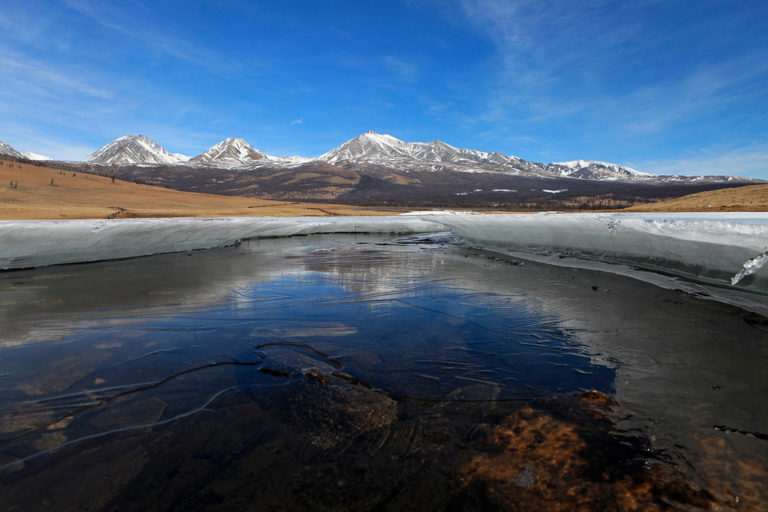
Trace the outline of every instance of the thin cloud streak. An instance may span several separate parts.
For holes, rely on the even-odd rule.
[[[108,100],[113,98],[112,91],[90,85],[74,75],[82,75],[78,73],[67,73],[63,70],[55,69],[48,65],[25,56],[17,54],[3,47],[0,56],[0,65],[6,72],[4,81],[15,83],[19,90],[28,94],[32,91],[53,96],[61,96],[62,91],[91,97],[102,100]]]
[[[749,176],[768,180],[768,144],[754,144],[747,146],[726,150],[720,150],[709,148],[702,148],[694,154],[681,156],[676,158],[653,160],[628,164],[643,169],[653,169],[653,172],[660,174]]]
[[[132,19],[127,10],[114,7],[97,7],[90,3],[79,0],[65,0],[68,7],[107,29],[114,31],[134,40],[155,51],[199,66],[219,71],[239,69],[239,65],[219,53],[194,43],[190,40],[152,30],[138,20]],[[128,20],[124,23],[120,23],[115,20]]]
[[[384,61],[386,65],[390,70],[392,72],[401,79],[406,81],[413,82],[418,78],[418,67],[401,59],[390,55],[385,57]]]

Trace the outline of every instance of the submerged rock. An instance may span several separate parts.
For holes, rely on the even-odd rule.
[[[397,417],[397,403],[384,392],[371,389],[367,383],[341,371],[338,363],[308,345],[291,343],[261,346],[262,356],[261,371],[274,376],[290,378],[287,389],[291,423],[307,436],[311,443],[320,448],[331,448],[343,439],[356,438],[391,425]]]
[[[334,446],[343,439],[353,439],[390,426],[397,417],[397,403],[384,393],[363,387],[351,385],[334,377],[319,379],[309,376],[298,380],[291,386],[292,390],[290,401],[291,418],[294,425],[307,435],[311,442],[318,447],[327,448]]]
[[[609,510],[666,510],[672,502],[687,508],[711,509],[722,505],[710,492],[698,488],[672,467],[643,457],[649,453],[640,441],[616,434],[610,415],[615,401],[602,393],[592,391],[569,398],[558,399],[541,409],[527,405],[501,421],[478,446],[479,452],[459,471],[459,479],[465,489],[464,502],[506,510],[592,510],[597,507]]]

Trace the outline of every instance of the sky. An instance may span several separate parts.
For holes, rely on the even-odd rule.
[[[317,156],[370,129],[411,142],[441,140],[457,147],[499,152],[542,163],[580,159],[608,161],[659,174],[724,174],[768,179],[768,0],[502,0],[274,1],[196,0],[174,1],[3,0],[0,17],[0,139],[20,151],[31,151],[59,159],[80,160],[115,138],[129,134],[144,134],[172,152],[195,156],[227,137],[242,137],[259,150],[277,156]]]

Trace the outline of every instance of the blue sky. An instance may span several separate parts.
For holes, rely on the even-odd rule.
[[[316,156],[370,129],[409,141],[442,140],[454,146],[505,153],[540,162],[586,159],[614,162],[657,173],[730,174],[768,179],[768,0],[632,0],[434,0],[254,2],[228,0],[172,1],[3,0],[0,18],[0,139],[21,151],[33,151],[61,159],[81,159],[116,137],[131,133],[147,135],[170,151],[196,155],[228,136],[240,136],[267,154]]]

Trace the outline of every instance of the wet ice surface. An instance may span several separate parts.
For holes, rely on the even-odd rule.
[[[762,212],[702,213],[594,213],[564,214],[543,212],[538,214],[516,215],[435,215],[426,217],[448,225],[451,230],[478,245],[504,251],[519,251],[540,256],[565,257],[627,265],[657,272],[681,276],[724,288],[747,289],[764,294],[768,293],[768,215]]]
[[[602,272],[538,264],[463,247],[447,236],[416,238],[335,235],[255,241],[231,248],[0,274],[0,503],[5,508],[112,509],[414,509],[551,508],[555,505],[607,503],[620,508],[666,506],[756,508],[767,499],[768,413],[763,403],[768,389],[768,323],[764,317],[689,294]]]

